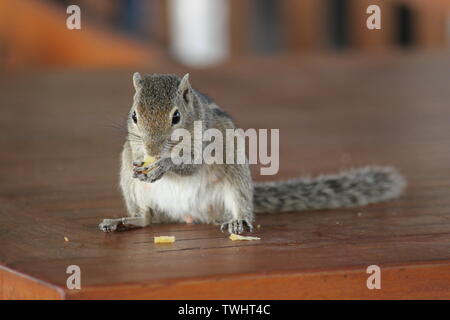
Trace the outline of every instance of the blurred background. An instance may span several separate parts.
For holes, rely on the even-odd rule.
[[[275,59],[284,55],[311,55],[325,53],[356,52],[362,54],[384,51],[401,50],[448,50],[450,43],[450,0],[230,0],[72,0],[0,0],[0,70],[7,72],[33,68],[99,67],[103,68],[118,67],[152,66],[164,60],[195,68],[208,68],[245,56],[269,55]],[[373,3],[381,7],[381,30],[366,29],[367,7]],[[70,30],[66,29],[67,7],[74,4],[81,8],[81,30]]]

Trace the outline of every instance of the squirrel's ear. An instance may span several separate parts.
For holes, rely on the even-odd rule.
[[[185,103],[189,103],[192,99],[192,93],[191,86],[189,82],[189,75],[188,73],[184,75],[179,85],[178,90],[178,94],[181,96]]]
[[[142,86],[142,78],[139,72],[135,72],[133,75],[133,84],[135,89],[137,90],[141,88]]]

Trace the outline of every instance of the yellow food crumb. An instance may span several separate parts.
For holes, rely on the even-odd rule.
[[[175,241],[175,236],[161,236],[157,237],[154,237],[154,243],[174,243]]]
[[[65,236],[64,235],[64,240],[65,242],[69,242],[69,238]]]
[[[141,166],[146,167],[150,165],[157,160],[153,157],[148,155],[144,157],[144,164]],[[144,171],[147,173],[149,170]]]
[[[154,157],[150,156],[148,156],[148,155],[144,157],[144,163],[143,165],[144,167],[149,165],[153,163],[153,161],[154,163],[156,159]]]
[[[245,240],[250,241],[255,240],[259,240],[262,238],[257,237],[247,236],[243,236],[235,234],[231,234],[229,237],[229,239],[233,241],[240,240]]]

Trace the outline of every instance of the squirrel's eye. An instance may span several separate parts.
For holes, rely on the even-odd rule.
[[[180,122],[181,116],[180,112],[177,110],[173,113],[172,120],[172,125],[174,125]]]
[[[133,112],[132,115],[132,119],[135,124],[137,123],[137,119],[136,112]]]

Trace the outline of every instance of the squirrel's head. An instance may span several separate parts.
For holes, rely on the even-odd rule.
[[[171,154],[170,152],[176,141],[171,141],[171,136],[173,131],[179,128],[190,130],[193,126],[195,118],[194,106],[196,98],[189,82],[189,74],[186,74],[181,80],[177,75],[155,74],[142,76],[136,72],[133,76],[133,84],[136,91],[134,97],[134,101],[128,117],[128,130],[130,142],[141,146],[148,155],[156,158]]]

